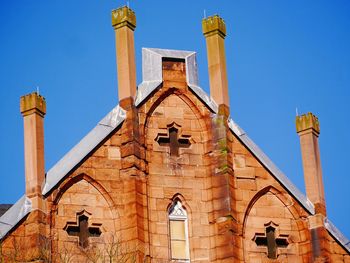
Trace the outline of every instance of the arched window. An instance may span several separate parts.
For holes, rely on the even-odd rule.
[[[179,200],[175,200],[169,211],[169,219],[170,237],[171,255],[171,259],[175,261],[188,262],[190,261],[189,249],[188,228],[188,219],[186,211]]]

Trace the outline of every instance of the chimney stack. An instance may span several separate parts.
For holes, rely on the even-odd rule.
[[[308,113],[303,115],[296,117],[296,126],[297,132],[300,138],[301,149],[305,183],[307,196],[310,200],[315,206],[315,214],[321,214],[326,216],[326,209],[323,182],[319,147],[318,142],[318,137],[320,133],[320,129],[319,122],[317,117],[311,113]]]
[[[226,66],[225,50],[224,43],[224,39],[226,35],[226,28],[225,23],[223,19],[217,15],[208,17],[202,20],[202,27],[203,33],[206,39],[207,50],[208,66],[209,77],[210,87],[210,94],[211,96],[219,106],[224,104],[229,108],[228,86]]]
[[[112,25],[115,31],[116,47],[117,66],[118,88],[119,102],[123,99],[136,96],[136,70],[135,61],[134,38],[134,32],[136,25],[136,18],[135,14],[131,9],[125,6],[112,11]]]
[[[20,110],[22,114],[24,123],[24,142],[25,164],[26,195],[26,196],[34,200],[41,197],[42,188],[41,188],[44,181],[45,175],[44,152],[44,116],[46,113],[46,105],[45,98],[35,92],[21,97],[20,100]],[[38,208],[39,203],[33,201],[33,209]]]

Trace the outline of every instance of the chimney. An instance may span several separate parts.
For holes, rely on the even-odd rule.
[[[311,113],[309,113],[296,117],[296,126],[297,132],[300,138],[301,149],[305,183],[307,196],[310,200],[315,206],[315,214],[322,214],[326,217],[326,209],[325,202],[324,189],[322,177],[322,173],[320,155],[319,147],[318,142],[318,137],[320,133],[320,128],[318,118]]]
[[[45,176],[44,151],[44,116],[46,113],[46,105],[45,98],[35,92],[21,97],[20,100],[20,110],[22,114],[24,123],[24,142],[25,164],[26,195],[26,196],[32,199],[36,199],[37,197],[41,197],[41,189]],[[33,202],[33,208],[38,208],[36,206],[37,202]]]
[[[125,6],[112,11],[112,25],[115,31],[116,47],[117,67],[118,87],[119,101],[126,98],[133,97],[136,95],[136,70],[135,61],[134,38],[134,32],[136,25],[136,17],[134,12],[126,6]]]
[[[229,107],[228,87],[226,65],[225,50],[224,43],[224,39],[226,35],[226,28],[225,23],[223,19],[217,15],[208,17],[202,20],[202,27],[203,33],[206,39],[207,51],[208,65],[210,88],[210,94],[211,96],[219,106],[223,104]]]

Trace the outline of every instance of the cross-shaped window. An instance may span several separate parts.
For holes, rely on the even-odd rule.
[[[170,155],[173,156],[179,156],[179,148],[189,148],[191,144],[189,138],[189,136],[179,136],[178,131],[178,129],[173,126],[169,128],[168,129],[168,134],[158,134],[156,141],[162,146],[166,146],[170,147]]]
[[[78,216],[78,222],[74,223],[72,223],[68,222],[65,228],[65,229],[70,236],[77,236],[79,239],[79,245],[84,248],[88,247],[89,243],[89,237],[98,237],[101,235],[101,231],[99,226],[97,226],[89,227],[88,222],[88,217],[83,214]]]
[[[286,235],[280,235],[280,236],[276,238],[275,235],[275,228],[270,225],[266,227],[266,231],[265,235],[263,234],[255,234],[254,239],[253,239],[258,246],[263,246],[267,247],[268,253],[268,258],[275,259],[277,258],[277,248],[284,248],[288,246],[288,236]]]

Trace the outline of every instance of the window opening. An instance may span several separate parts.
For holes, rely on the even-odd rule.
[[[188,136],[180,136],[178,132],[178,129],[173,126],[168,128],[168,134],[158,134],[156,140],[159,144],[161,146],[165,146],[170,147],[170,155],[173,156],[179,156],[179,149],[182,148],[189,148],[191,144],[189,139]]]
[[[174,202],[174,205],[170,209],[169,214],[170,236],[171,256],[172,260],[184,262],[190,262],[189,250],[188,227],[188,219],[186,211],[179,200],[178,200]]]
[[[67,223],[65,229],[69,236],[77,236],[79,240],[79,245],[84,248],[88,247],[89,243],[89,237],[98,237],[101,235],[101,231],[99,226],[95,226],[89,227],[88,222],[89,218],[85,215],[83,214],[78,216],[77,221],[79,222],[73,223]]]
[[[254,240],[257,245],[258,246],[262,246],[267,247],[268,252],[267,254],[269,259],[276,259],[277,257],[277,249],[280,248],[286,248],[288,245],[288,236],[286,235],[280,235],[280,236],[276,238],[275,232],[276,228],[275,228],[270,225],[266,227],[265,231],[265,235],[263,234],[255,234]]]

